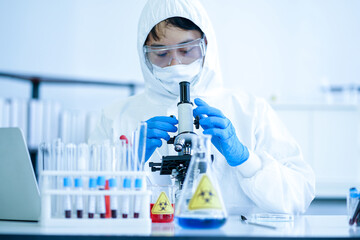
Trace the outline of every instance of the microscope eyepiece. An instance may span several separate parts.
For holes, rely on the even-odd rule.
[[[190,98],[190,84],[191,83],[183,81],[185,82],[179,82],[180,88],[180,100],[179,104],[184,103],[191,103]]]

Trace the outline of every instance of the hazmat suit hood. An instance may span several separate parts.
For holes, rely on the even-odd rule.
[[[311,168],[303,159],[300,148],[274,111],[264,100],[242,92],[230,89],[226,90],[222,88],[222,79],[218,62],[217,45],[213,30],[209,19],[204,9],[197,0],[149,0],[141,13],[138,29],[138,51],[146,88],[144,92],[119,101],[104,110],[98,126],[89,141],[91,143],[100,143],[109,139],[117,140],[121,135],[130,136],[140,121],[145,121],[157,116],[177,116],[177,104],[178,97],[168,92],[154,76],[148,67],[143,50],[143,46],[149,33],[154,26],[165,19],[176,16],[186,18],[195,23],[205,34],[207,41],[207,49],[202,71],[197,82],[190,87],[191,93],[191,98],[199,97],[205,101],[211,106],[220,110],[230,121],[236,131],[236,135],[241,143],[249,149],[249,158],[239,166],[234,167],[229,165],[226,158],[212,145],[211,151],[214,155],[213,172],[218,181],[228,213],[243,214],[260,212],[295,213],[305,212],[315,195],[315,177]],[[160,163],[163,156],[176,155],[175,148],[162,139],[162,144],[154,153],[148,161]],[[152,173],[149,178],[153,184],[165,185],[173,183],[169,176]],[[195,134],[203,135],[202,129],[195,129]],[[150,164],[145,164],[145,171],[151,172]]]
[[[165,19],[173,17],[182,17],[190,20],[198,26],[205,34],[207,41],[207,48],[202,71],[200,74],[199,79],[194,85],[191,85],[191,97],[203,97],[207,95],[211,95],[216,89],[217,93],[222,87],[222,79],[218,60],[217,45],[215,35],[209,18],[206,12],[198,0],[149,0],[145,6],[141,14],[138,27],[138,50],[141,67],[145,83],[145,93],[151,96],[151,99],[160,103],[173,102],[177,97],[167,91],[162,85],[158,79],[156,79],[146,63],[143,47],[148,35],[153,27]]]

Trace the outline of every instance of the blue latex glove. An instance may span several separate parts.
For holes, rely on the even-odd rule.
[[[237,166],[245,162],[249,157],[249,153],[247,147],[242,144],[237,137],[235,130],[230,120],[225,117],[221,111],[215,108],[210,106],[205,102],[197,97],[194,101],[197,106],[193,111],[194,117],[199,116],[200,118],[200,126],[204,129],[204,133],[212,136],[211,140],[214,145],[225,158],[230,166]]]
[[[163,139],[167,141],[170,139],[170,134],[169,136],[168,132],[176,132],[178,128],[174,125],[178,124],[178,120],[176,118],[164,116],[158,116],[150,119],[146,121],[147,123],[147,133],[146,146],[145,161],[147,161],[151,156],[154,152],[157,147],[161,147],[162,143],[161,139]]]

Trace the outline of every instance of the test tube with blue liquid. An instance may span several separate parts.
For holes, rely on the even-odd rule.
[[[108,149],[107,148],[107,143],[102,144],[100,150],[100,156],[98,164],[98,171],[105,171],[106,169],[106,158]],[[99,214],[100,218],[105,218],[106,216],[106,209],[105,196],[99,196],[97,200],[97,211]],[[98,176],[97,180],[97,184],[98,190],[103,191],[105,190],[106,183],[106,179],[105,176]]]
[[[121,147],[118,141],[111,147],[112,154],[111,155],[112,159],[111,166],[111,171],[120,171],[121,148]],[[117,218],[118,214],[118,210],[119,206],[118,205],[118,196],[110,196],[110,203],[111,217],[113,218]],[[112,176],[109,180],[109,189],[112,190],[116,190],[118,186],[117,185],[118,181],[117,181],[116,177]]]
[[[105,196],[99,196],[97,200],[97,211],[99,214],[100,218],[105,218],[106,216],[106,209],[105,200]],[[105,190],[106,181],[104,176],[98,176],[97,180],[97,184],[98,190],[102,190],[101,191]]]
[[[356,187],[352,187],[354,188],[350,188],[349,191],[347,198],[347,210],[349,218],[349,225],[354,225],[355,222],[359,227],[360,223],[360,194]]]
[[[100,146],[98,145],[92,145],[90,149],[90,159],[88,167],[89,171],[97,171],[100,159]],[[88,218],[90,219],[94,218],[96,211],[96,197],[97,196],[89,194],[88,205]],[[89,181],[89,191],[93,191],[95,192],[97,188],[97,180],[96,176],[90,176]]]
[[[75,163],[75,170],[81,172],[86,171],[87,169],[87,165],[89,161],[89,152],[88,145],[83,143],[78,146],[77,151],[77,157]],[[84,206],[84,199],[83,195],[77,195],[76,198],[76,210],[77,218],[83,218]],[[75,189],[80,192],[83,190],[83,179],[81,176],[77,176],[74,181]]]
[[[65,156],[63,166],[63,171],[69,171],[73,170],[72,166],[75,161],[76,151],[76,147],[75,145],[70,143],[66,145],[65,150]],[[64,207],[64,212],[65,218],[71,218],[72,208],[72,204],[71,195],[67,193],[64,197],[63,201]],[[63,180],[63,189],[67,191],[71,190],[72,184],[72,180],[70,176],[65,176]]]
[[[121,144],[124,150],[122,156],[121,170],[124,171],[130,171],[131,169],[131,148],[127,138],[126,137],[122,135],[120,138]],[[121,204],[122,216],[122,218],[128,218],[130,210],[130,196],[127,194],[123,196]],[[131,178],[128,176],[124,176],[123,179],[122,189],[126,192],[132,191],[131,190]]]
[[[110,197],[110,201],[111,217],[113,218],[117,218],[118,205],[118,201],[117,196],[112,196]],[[117,183],[116,178],[113,178],[109,179],[109,189],[111,190],[115,190],[116,188]]]

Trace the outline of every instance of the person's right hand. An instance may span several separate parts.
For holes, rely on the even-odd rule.
[[[161,139],[163,139],[167,141],[170,139],[170,134],[169,136],[168,132],[176,132],[178,128],[174,125],[178,124],[178,120],[177,119],[173,117],[162,116],[159,116],[151,118],[145,122],[147,122],[147,133],[146,146],[145,161],[147,161],[151,156],[154,152],[157,147],[161,147],[162,143]]]

